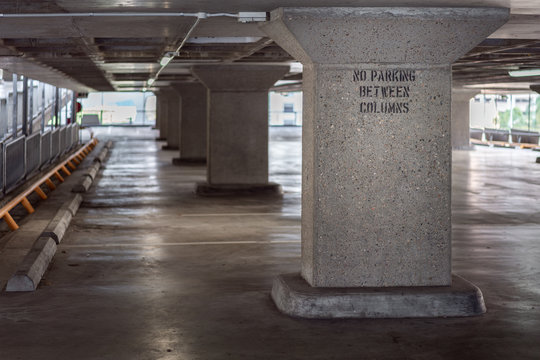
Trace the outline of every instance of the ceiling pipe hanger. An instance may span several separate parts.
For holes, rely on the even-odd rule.
[[[194,13],[174,12],[82,12],[80,13],[0,13],[0,19],[5,18],[23,19],[26,18],[65,18],[118,17],[196,17],[196,20],[177,49],[173,52],[167,52],[160,60],[160,68],[154,76],[147,80],[147,87],[152,86],[160,74],[179,52],[191,35],[193,31],[202,18],[203,19],[214,17],[230,17],[237,18],[239,22],[245,23],[250,22],[259,22],[268,20],[268,14],[265,12],[249,12],[227,13],[216,13],[198,12]],[[146,86],[143,90],[145,92]]]
[[[0,18],[42,18],[65,17],[195,17],[199,18],[220,17],[230,17],[237,18],[239,22],[267,21],[267,12],[249,12],[227,13],[216,13],[198,12],[194,13],[176,12],[83,12],[81,13],[0,13]]]
[[[240,22],[267,21],[267,13],[263,12],[240,12],[236,14],[229,14],[223,13],[211,14],[203,12],[199,12],[194,15],[197,19],[184,37],[181,43],[174,52],[167,52],[160,60],[160,68],[154,76],[147,80],[147,86],[142,90],[145,91],[147,87],[153,86],[155,82],[161,73],[166,67],[174,58],[176,56],[178,56],[180,51],[190,37],[194,30],[201,20],[209,17],[224,16],[237,17]]]

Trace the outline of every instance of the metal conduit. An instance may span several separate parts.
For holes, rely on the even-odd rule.
[[[197,17],[196,21],[194,23],[189,30],[183,39],[181,43],[172,55],[168,60],[167,62],[163,63],[161,63],[161,66],[154,77],[149,80],[148,80],[147,84],[150,86],[153,84],[160,74],[174,57],[176,56],[189,38],[196,27],[199,24],[200,20],[204,17]]]
[[[128,12],[116,13],[107,12],[99,13],[89,12],[87,13],[24,13],[10,14],[0,13],[0,18],[41,18],[64,17],[194,17],[201,18],[225,16],[226,17],[233,17],[237,18],[242,16],[241,13],[210,13],[200,12],[194,13],[172,12]]]

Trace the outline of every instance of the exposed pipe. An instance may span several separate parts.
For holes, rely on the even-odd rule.
[[[172,59],[176,56],[187,40],[201,19],[213,17],[231,17],[236,18],[241,22],[258,22],[267,20],[267,12],[249,12],[227,13],[213,13],[199,12],[195,13],[173,12],[99,12],[97,13],[91,12],[85,13],[0,13],[0,18],[63,18],[108,17],[196,17],[197,19],[194,24],[184,38],[182,42],[175,52],[165,60],[158,71],[155,76],[147,81],[147,86],[152,86],[159,75]]]
[[[99,13],[90,12],[86,13],[10,13],[0,13],[0,18],[41,18],[64,17],[194,17],[201,18],[226,16],[227,17],[234,17],[236,18],[241,17],[241,13],[213,13],[215,14],[202,12],[193,13],[173,12],[121,12],[123,13],[115,12],[105,12]]]
[[[183,39],[181,43],[169,59],[165,62],[160,62],[161,66],[154,77],[149,80],[148,83],[149,86],[153,85],[153,84],[160,74],[169,63],[179,52],[189,38],[200,21],[203,17],[197,17],[196,21],[194,23],[189,30]]]
[[[238,21],[243,22],[258,22],[267,20],[267,12],[249,12],[227,13],[215,13],[199,12],[195,13],[173,12],[101,12],[97,13],[91,12],[86,13],[6,13],[0,13],[0,18],[35,18],[80,17],[195,17],[199,18],[220,17],[229,17],[238,18]]]

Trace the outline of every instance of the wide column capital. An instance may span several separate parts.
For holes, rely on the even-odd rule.
[[[481,92],[480,89],[474,89],[457,87],[453,87],[452,90],[452,101],[460,102],[461,101],[468,101],[472,98],[474,97]]]
[[[280,8],[272,11],[270,21],[261,24],[261,28],[279,45],[304,64],[315,63],[353,64],[358,63],[376,63],[443,64],[452,63],[506,22],[509,16],[509,9],[503,8],[426,8],[394,7],[336,7],[320,8]]]

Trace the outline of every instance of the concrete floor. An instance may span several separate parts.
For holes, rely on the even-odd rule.
[[[300,154],[299,129],[271,129],[271,179],[284,185],[285,195],[282,201],[261,198],[209,199],[196,197],[193,192],[195,181],[203,181],[205,172],[203,167],[175,167],[170,162],[177,152],[160,150],[161,144],[153,141],[155,134],[146,129],[132,129],[127,136],[117,136],[119,129],[98,130],[98,137],[116,136],[117,142],[96,186],[88,193],[39,289],[34,293],[0,294],[0,359],[369,359],[540,359],[540,165],[533,162],[540,153],[518,150],[480,148],[471,152],[455,152],[454,187],[453,265],[455,272],[478,285],[483,291],[489,312],[483,316],[474,318],[375,320],[307,320],[290,318],[278,312],[268,296],[275,274],[299,271],[300,241]]]

